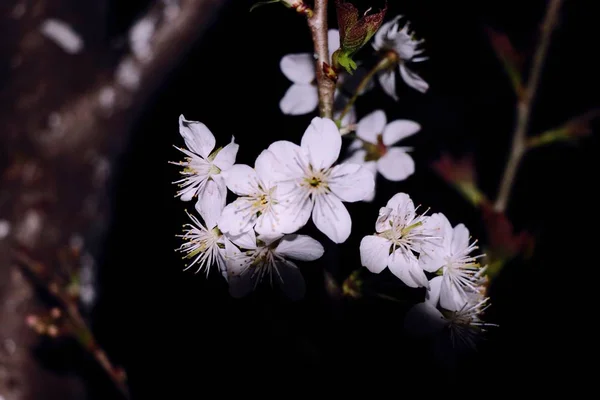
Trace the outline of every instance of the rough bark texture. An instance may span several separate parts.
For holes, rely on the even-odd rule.
[[[49,266],[55,265],[58,251],[66,246],[74,235],[82,237],[87,247],[95,250],[103,235],[109,218],[106,190],[113,162],[127,141],[130,128],[149,97],[186,50],[199,36],[225,0],[157,0],[141,19],[151,28],[141,38],[148,43],[137,49],[128,41],[124,49],[118,51],[105,41],[105,4],[100,1],[92,2],[73,0],[49,1],[5,0],[0,7],[1,42],[0,91],[0,224],[10,223],[9,235],[0,239],[0,400],[61,398],[65,400],[83,398],[84,384],[75,377],[60,376],[41,366],[31,351],[40,338],[25,325],[25,315],[44,308],[28,280],[11,257],[13,248],[23,248],[36,259]],[[82,52],[70,54],[40,32],[40,24],[48,18],[60,19],[72,27],[85,42]]]

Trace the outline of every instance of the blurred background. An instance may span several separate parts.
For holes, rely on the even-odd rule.
[[[427,346],[404,335],[402,327],[406,305],[366,296],[355,300],[325,285],[324,270],[340,285],[360,264],[358,246],[363,236],[372,233],[378,210],[395,192],[407,192],[417,204],[445,214],[454,225],[463,221],[484,248],[489,238],[480,213],[430,167],[445,151],[457,157],[473,154],[479,189],[494,199],[508,153],[514,124],[515,94],[487,34],[489,28],[505,33],[522,56],[525,72],[535,47],[546,0],[469,2],[389,1],[386,21],[398,14],[406,16],[418,37],[425,38],[426,60],[416,70],[431,86],[425,95],[400,84],[396,103],[376,86],[356,102],[359,117],[378,107],[386,111],[389,120],[403,118],[418,121],[423,129],[403,144],[413,147],[417,172],[404,182],[379,181],[375,202],[347,204],[354,221],[352,237],[336,247],[310,225],[303,230],[323,243],[327,251],[321,260],[301,266],[309,288],[304,301],[292,304],[277,291],[261,290],[242,300],[232,299],[221,276],[183,272],[178,235],[194,205],[175,198],[178,167],[168,163],[182,158],[173,145],[184,146],[178,130],[178,115],[205,123],[223,146],[233,135],[240,148],[236,162],[250,164],[273,140],[286,139],[297,143],[314,115],[284,116],[277,107],[290,84],[278,67],[285,53],[311,52],[311,39],[304,18],[276,3],[248,12],[253,0],[220,1],[4,0],[1,9],[0,119],[4,130],[0,134],[0,220],[10,224],[10,232],[0,240],[0,346],[0,399],[117,399],[120,395],[94,358],[66,336],[39,335],[27,326],[27,315],[39,315],[56,304],[36,277],[47,277],[62,266],[56,255],[63,248],[75,249],[85,262],[77,262],[81,315],[112,362],[125,370],[132,398],[199,396],[215,393],[289,396],[302,389],[319,394],[360,390],[420,393],[427,392],[489,394],[501,387],[551,390],[568,379],[563,357],[576,352],[565,344],[570,312],[584,301],[566,294],[570,290],[584,290],[580,277],[591,260],[596,201],[598,135],[536,148],[523,160],[506,214],[517,232],[526,231],[536,238],[532,257],[517,257],[506,264],[489,289],[492,303],[485,319],[501,326],[491,330],[476,352],[457,363],[449,357],[435,357]],[[593,50],[591,1],[565,1],[533,109],[530,132],[535,134],[560,126],[566,121],[598,106],[598,62]],[[68,52],[40,33],[40,25],[50,17],[67,22],[83,39],[83,50]],[[130,55],[130,27],[143,16],[152,17],[152,54],[144,59],[144,48]],[[386,293],[413,300],[423,295],[398,287],[385,287]],[[356,1],[361,10],[384,2]],[[356,58],[369,59],[373,54],[367,45]],[[331,7],[330,26],[338,27]]]

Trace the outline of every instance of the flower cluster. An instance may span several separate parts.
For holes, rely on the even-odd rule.
[[[381,207],[375,226],[375,233],[363,238],[360,245],[361,264],[373,273],[381,273],[386,267],[406,285],[413,288],[424,287],[428,289],[426,301],[416,305],[407,316],[406,323],[409,330],[421,332],[437,332],[448,326],[453,338],[471,345],[477,335],[486,325],[480,319],[480,315],[485,309],[489,299],[485,297],[485,269],[480,266],[478,259],[483,256],[471,254],[477,249],[476,241],[471,242],[468,229],[461,223],[453,227],[442,213],[435,213],[429,216],[419,212],[410,197],[404,193],[398,193],[389,200],[385,207]],[[427,273],[435,275],[429,279]]]

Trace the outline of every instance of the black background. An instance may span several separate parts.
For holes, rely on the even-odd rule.
[[[418,171],[405,182],[391,183],[379,178],[375,202],[347,204],[353,218],[353,234],[346,243],[336,246],[309,226],[304,230],[323,242],[327,252],[320,261],[301,266],[307,281],[308,292],[305,301],[291,304],[276,291],[266,290],[239,301],[230,298],[221,276],[182,272],[183,263],[174,250],[180,243],[177,235],[186,219],[184,209],[193,210],[193,205],[174,198],[178,168],[167,163],[181,158],[172,145],[183,146],[177,123],[179,114],[205,123],[223,145],[233,136],[240,145],[237,162],[252,165],[256,156],[274,140],[285,139],[298,143],[313,116],[282,116],[277,104],[290,83],[279,70],[279,60],[287,53],[311,51],[310,35],[303,18],[277,4],[247,12],[253,1],[233,1],[226,7],[214,25],[162,87],[135,128],[135,137],[122,159],[113,190],[115,216],[100,273],[98,304],[93,313],[94,328],[103,347],[127,369],[134,398],[163,395],[170,399],[184,394],[195,399],[212,393],[289,396],[305,388],[318,395],[326,391],[389,390],[393,397],[441,390],[449,394],[487,395],[502,387],[515,388],[519,385],[548,390],[566,381],[563,356],[575,352],[563,333],[577,326],[570,314],[580,307],[586,287],[584,273],[595,262],[589,256],[595,235],[588,235],[599,197],[595,194],[597,137],[586,138],[577,146],[562,144],[541,148],[528,155],[522,165],[508,211],[518,229],[526,229],[538,235],[536,254],[529,263],[511,262],[493,285],[489,320],[498,324],[471,363],[451,370],[436,368],[421,345],[407,340],[400,329],[405,308],[383,300],[345,301],[334,306],[323,290],[322,268],[327,268],[340,280],[359,266],[358,242],[372,231],[377,211],[396,191],[408,192],[415,202],[447,215],[452,224],[463,222],[485,243],[484,231],[477,212],[430,170],[429,165],[444,151],[475,154],[480,187],[491,196],[495,194],[510,143],[515,101],[510,84],[485,35],[486,25],[507,32],[518,49],[529,55],[534,48],[546,1],[390,1],[387,20],[399,13],[407,16],[418,36],[425,38],[428,60],[417,67],[431,88],[425,96],[401,84],[397,104],[377,87],[359,100],[356,107],[361,116],[377,107],[384,109],[389,119],[408,118],[420,122],[424,129],[404,144],[413,147]],[[531,132],[541,132],[597,105],[598,69],[591,33],[595,20],[585,1],[566,1],[534,109]],[[110,34],[117,36],[146,5],[145,1],[113,2]],[[106,398],[102,378],[98,378],[96,398]],[[372,56],[368,45],[358,58]],[[330,13],[332,27],[336,27],[334,13]]]

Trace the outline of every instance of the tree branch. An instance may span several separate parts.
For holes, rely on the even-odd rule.
[[[551,40],[551,35],[557,24],[560,8],[563,0],[550,0],[543,23],[541,30],[541,37],[536,50],[530,71],[527,85],[524,94],[519,100],[517,104],[517,115],[511,150],[501,181],[498,192],[497,199],[494,205],[494,209],[499,212],[504,212],[507,206],[514,183],[515,177],[522,158],[527,150],[526,139],[531,113],[533,102],[540,80],[541,75]]]
[[[319,109],[321,117],[333,119],[333,106],[335,87],[335,82],[328,77],[324,71],[325,65],[331,66],[331,60],[329,59],[328,36],[327,13],[328,0],[315,0],[314,11],[313,15],[307,18],[311,33],[314,46],[314,50],[317,57],[316,70],[319,100]]]

